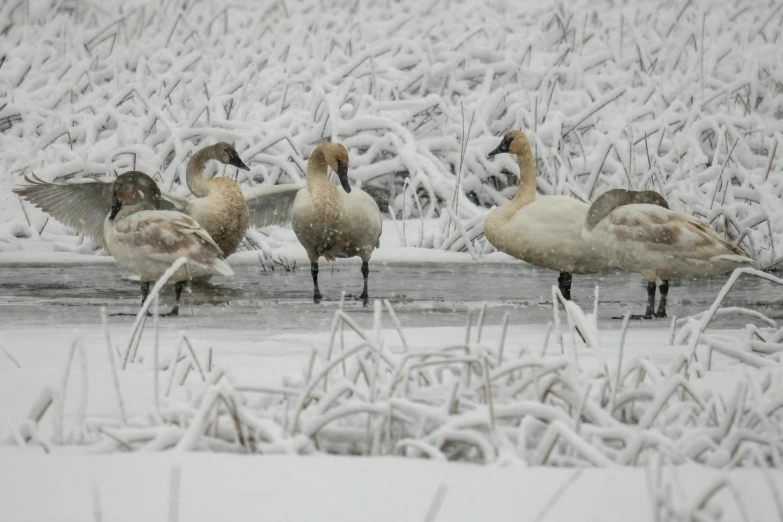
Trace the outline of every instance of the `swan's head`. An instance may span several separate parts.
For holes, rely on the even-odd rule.
[[[320,145],[322,148],[326,162],[337,174],[341,184],[346,193],[351,193],[351,188],[348,179],[348,166],[349,158],[347,149],[342,144],[334,142],[325,142]]]
[[[123,206],[136,205],[141,205],[145,208],[150,209],[160,209],[161,192],[155,181],[145,173],[137,171],[131,171],[118,176],[113,185],[113,202],[109,219],[113,220],[116,216]]]
[[[530,144],[528,139],[524,132],[520,130],[513,130],[506,133],[500,144],[492,151],[488,155],[488,157],[492,157],[498,154],[507,153],[518,155],[525,153],[530,150]]]
[[[219,142],[213,146],[215,159],[226,165],[231,165],[244,170],[249,170],[249,167],[242,161],[233,145],[225,142]]]

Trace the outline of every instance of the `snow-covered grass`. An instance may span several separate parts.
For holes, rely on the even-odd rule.
[[[506,324],[488,326],[489,308],[468,316],[465,328],[403,328],[387,302],[377,302],[367,325],[338,309],[331,330],[259,337],[251,332],[158,330],[155,317],[147,320],[137,338],[128,322],[77,332],[69,344],[62,328],[4,332],[0,345],[0,417],[9,421],[0,454],[0,488],[8,498],[3,515],[12,519],[84,519],[91,509],[109,521],[181,515],[183,520],[210,520],[219,513],[241,521],[261,512],[299,520],[317,512],[319,520],[365,520],[374,508],[392,499],[408,498],[406,507],[380,513],[372,519],[474,520],[480,514],[493,520],[571,520],[593,516],[605,520],[783,520],[780,492],[783,481],[780,468],[783,419],[783,331],[773,320],[746,310],[721,308],[722,300],[744,273],[783,283],[766,273],[745,269],[736,271],[707,312],[675,321],[671,330],[596,329],[594,309],[587,313],[571,302],[553,309],[553,322],[545,328]],[[710,329],[711,318],[723,314],[746,314],[756,326],[734,331]],[[201,506],[215,494],[226,500],[221,508]],[[348,459],[324,454],[371,456]],[[265,454],[263,463],[246,455]],[[149,451],[180,450],[152,456]],[[424,517],[431,504],[435,518]]]
[[[466,0],[299,2],[11,0],[0,6],[0,260],[9,262],[109,260],[91,243],[17,198],[9,189],[31,171],[46,180],[109,176],[135,167],[154,176],[164,189],[185,196],[184,169],[193,150],[217,140],[233,141],[251,171],[211,166],[210,174],[232,176],[245,186],[301,181],[309,153],[322,138],[340,141],[350,149],[352,182],[375,194],[387,219],[377,260],[466,260],[467,240],[478,257],[508,261],[481,238],[483,215],[515,193],[516,169],[512,156],[485,159],[505,131],[521,127],[533,141],[541,194],[563,194],[587,201],[614,187],[659,189],[673,208],[702,217],[745,248],[765,268],[779,261],[783,222],[780,144],[783,110],[782,6],[766,1],[560,2]],[[721,309],[719,297],[711,311],[675,322],[673,330],[598,330],[593,317],[569,302],[548,330],[523,325],[485,326],[486,309],[465,328],[398,329],[389,305],[381,303],[371,326],[338,312],[332,330],[260,339],[253,332],[195,331],[174,335],[148,321],[136,345],[127,324],[80,332],[71,343],[62,328],[4,332],[0,344],[0,437],[0,486],[4,519],[86,519],[120,520],[179,519],[457,520],[783,520],[781,473],[750,468],[780,467],[783,408],[783,329],[756,313],[746,331],[711,331],[711,316],[749,311]],[[250,232],[248,244],[230,262],[294,262],[303,255],[289,227]],[[183,464],[175,486],[169,496],[169,469],[175,459]],[[145,455],[164,447],[214,451]],[[450,487],[439,511],[436,490],[443,481]],[[262,462],[228,453],[266,454]],[[311,454],[308,458],[275,457],[268,453]],[[332,457],[324,453],[376,456],[359,459]],[[416,252],[419,247],[450,252]]]
[[[47,180],[109,175],[136,167],[151,174],[167,189],[186,196],[182,177],[192,150],[217,139],[234,141],[251,172],[211,168],[250,186],[301,180],[309,152],[324,137],[343,142],[351,152],[350,179],[378,195],[387,216],[416,221],[419,215],[438,220],[438,226],[420,238],[406,238],[407,246],[466,250],[465,239],[445,209],[454,210],[479,256],[492,250],[482,239],[480,223],[487,208],[506,201],[514,192],[516,166],[510,156],[487,160],[486,154],[509,128],[524,128],[534,144],[541,194],[565,194],[588,201],[611,187],[651,188],[661,191],[673,207],[701,217],[741,244],[765,268],[781,258],[777,246],[783,234],[779,144],[783,127],[783,58],[779,52],[783,10],[777,2],[712,0],[703,2],[633,2],[628,5],[582,0],[566,3],[472,0],[301,2],[142,1],[107,3],[64,0],[10,0],[0,8],[0,194],[0,217],[14,225],[3,227],[0,251],[16,249],[19,236],[53,240],[69,232],[26,204],[24,210],[9,188],[30,171]]]
[[[595,321],[597,310],[587,315],[574,302],[566,302],[553,288],[554,317],[541,346],[507,351],[507,315],[496,344],[482,340],[486,306],[475,319],[469,315],[462,343],[412,347],[389,302],[376,299],[372,330],[365,330],[341,309],[336,312],[327,342],[312,348],[299,376],[289,376],[275,384],[238,381],[229,367],[215,363],[212,348],[199,356],[184,331],[170,346],[161,346],[155,316],[152,346],[140,348],[148,306],[156,307],[156,295],[166,278],[157,283],[138,315],[127,342],[112,345],[108,325],[105,332],[106,350],[118,409],[113,415],[87,416],[88,368],[82,340],[77,336],[71,343],[58,388],[43,387],[23,422],[11,424],[11,442],[52,450],[53,445],[85,445],[90,452],[178,449],[274,454],[334,453],[356,455],[400,455],[484,463],[520,461],[530,465],[581,466],[645,465],[655,457],[673,465],[694,462],[719,467],[779,465],[783,443],[778,434],[783,422],[783,374],[780,370],[783,333],[771,319],[750,311],[719,308],[722,300],[741,274],[748,273],[783,284],[782,280],[751,269],[736,270],[708,312],[673,324],[669,343],[678,347],[672,360],[660,366],[640,357],[624,358],[627,321],[615,346],[616,362],[609,362]],[[141,363],[152,372],[152,405],[142,416],[128,416],[118,375]],[[768,324],[764,328],[753,327],[748,341],[706,332],[711,319],[718,313],[746,313]],[[83,383],[74,420],[66,427],[65,406],[70,376],[78,360]],[[384,310],[399,339],[393,351],[383,337]],[[714,364],[729,383],[709,384]],[[19,356],[7,345],[1,349],[16,366],[22,366]],[[40,429],[47,412],[52,428]],[[744,363],[741,372],[725,361]],[[580,346],[592,355],[586,359],[578,354]],[[557,311],[563,305],[565,318]]]
[[[241,521],[259,513],[298,520],[317,512],[319,520],[365,520],[375,507],[406,497],[406,507],[380,513],[372,519],[474,520],[480,514],[493,520],[572,520],[593,516],[605,520],[783,520],[780,492],[783,481],[780,468],[783,418],[783,331],[771,319],[755,314],[745,332],[709,329],[713,315],[748,311],[721,308],[721,300],[743,273],[783,282],[770,275],[745,269],[735,272],[708,312],[677,321],[671,331],[627,328],[599,332],[590,314],[569,302],[564,310],[553,309],[553,323],[544,329],[521,325],[487,325],[488,308],[469,316],[465,328],[403,328],[387,303],[379,302],[367,325],[338,310],[331,331],[258,338],[249,332],[157,330],[154,316],[136,339],[127,323],[78,332],[69,344],[62,329],[41,329],[33,339],[26,331],[5,331],[0,346],[0,417],[8,420],[8,435],[0,449],[0,489],[5,493],[4,516],[10,519],[84,519],[91,510],[108,520],[154,519],[209,520],[219,513]],[[220,508],[203,506],[215,494],[226,501]],[[335,458],[323,454],[372,456],[360,459]],[[238,456],[264,453],[264,462]],[[149,451],[180,450],[152,456]]]

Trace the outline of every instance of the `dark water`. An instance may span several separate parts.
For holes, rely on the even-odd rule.
[[[370,275],[370,298],[389,299],[404,327],[465,325],[467,309],[480,309],[483,301],[488,303],[487,324],[500,324],[505,310],[510,313],[512,324],[536,323],[544,324],[552,318],[551,286],[557,283],[557,273],[516,264],[391,264],[373,263]],[[361,275],[358,259],[357,264],[334,266],[322,262],[319,279],[323,300],[318,306],[312,302],[312,280],[308,269],[265,271],[256,266],[235,266],[234,278],[216,278],[206,285],[194,286],[192,294],[184,293],[180,317],[161,319],[165,328],[252,328],[281,331],[327,330],[343,290],[356,296],[361,292]],[[100,324],[100,306],[107,306],[109,313],[135,313],[140,303],[139,285],[113,265],[58,267],[0,267],[0,327],[21,327]],[[611,319],[628,311],[641,314],[646,304],[646,283],[637,275],[619,272],[594,276],[573,276],[572,299],[587,309],[592,310],[595,284],[600,286],[600,319],[606,327],[619,327],[621,321]],[[670,285],[668,315],[680,317],[707,309],[729,276],[675,281]],[[744,275],[723,305],[751,308],[775,318],[783,317],[783,288],[764,280]],[[351,313],[372,315],[372,303],[367,307],[348,296],[345,307]],[[641,326],[669,327],[669,319],[636,322]],[[173,301],[173,290],[167,287],[164,291],[164,306],[167,311]],[[133,321],[133,317],[113,317],[112,322]]]

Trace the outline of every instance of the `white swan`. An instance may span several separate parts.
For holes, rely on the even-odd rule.
[[[177,259],[184,256],[189,262],[176,271],[169,281],[175,283],[176,302],[169,315],[178,315],[181,292],[187,280],[216,274],[232,276],[233,272],[222,256],[221,250],[204,229],[192,218],[179,212],[160,210],[160,193],[156,183],[148,175],[138,172],[130,172],[119,176],[113,184],[112,205],[104,221],[104,238],[107,249],[121,267],[139,276],[142,290],[142,304],[146,299],[151,281],[158,279]]]
[[[565,299],[570,299],[572,273],[581,274],[597,273],[612,267],[601,253],[586,243],[581,236],[588,209],[587,205],[573,198],[562,196],[544,196],[536,199],[536,176],[530,144],[526,135],[521,130],[512,130],[506,134],[498,147],[489,153],[489,158],[503,152],[517,155],[520,172],[520,185],[513,199],[491,211],[485,221],[484,228],[487,239],[498,250],[536,266],[561,272],[558,281],[559,288]]]
[[[722,238],[707,224],[689,215],[669,210],[666,201],[658,194],[651,191],[637,192],[615,189],[606,192],[594,201],[589,210],[582,235],[586,242],[611,256],[614,265],[625,270],[641,274],[648,282],[648,303],[644,316],[632,316],[638,318],[666,317],[666,304],[670,279],[694,276],[706,276],[722,274],[744,266],[753,266],[754,262],[737,245]],[[654,311],[657,278],[661,279],[659,308]]]
[[[254,188],[243,191],[235,181],[226,177],[218,177],[207,180],[203,176],[204,164],[210,160],[248,170],[231,144],[220,142],[201,149],[192,156],[186,169],[186,182],[194,197],[182,198],[162,192],[161,208],[165,210],[177,210],[192,217],[206,230],[221,249],[223,256],[227,257],[235,251],[244,237],[248,226],[263,227],[289,221],[292,203],[297,192],[304,184],[290,184]],[[13,191],[56,219],[105,246],[103,234],[103,221],[112,204],[112,180],[81,180],[62,183],[48,183],[34,176],[24,176],[29,185],[14,188]]]
[[[363,292],[360,297],[366,305],[368,298],[368,263],[375,248],[379,247],[382,224],[380,211],[374,200],[366,192],[351,187],[348,182],[348,151],[339,143],[325,142],[317,146],[308,160],[306,187],[298,192],[293,204],[291,222],[298,240],[306,250],[311,263],[311,270],[314,286],[314,302],[320,302],[321,296],[317,281],[319,256],[322,256],[329,261],[339,258],[359,256],[362,260],[361,269],[364,281]],[[328,180],[328,166],[336,171],[343,190]]]

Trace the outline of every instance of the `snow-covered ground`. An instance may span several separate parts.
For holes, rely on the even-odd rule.
[[[534,469],[515,466],[501,468],[387,458],[373,460],[332,457],[295,458],[270,456],[264,458],[207,454],[146,454],[105,457],[40,456],[7,458],[0,469],[0,486],[3,492],[3,520],[82,522],[87,520],[207,522],[217,520],[240,522],[260,520],[337,522],[430,520],[464,522],[483,520],[506,522],[545,520],[549,522],[597,521],[604,522],[652,521],[655,503],[645,471],[638,468],[600,469],[580,471],[551,468]],[[735,491],[723,490],[711,504],[726,506],[724,518],[714,516],[706,520],[748,520],[762,522],[780,520],[769,483],[758,470],[736,470],[725,474]],[[667,470],[660,482],[670,489],[659,492],[664,503],[672,503],[679,511],[659,520],[692,520],[690,513],[705,513],[693,507],[715,486],[721,474],[715,470],[688,466]],[[448,488],[436,518],[426,517],[442,483]],[[178,495],[172,503],[169,495],[172,469],[179,469]],[[741,498],[748,518],[727,499],[734,492]],[[769,472],[778,482],[771,487],[783,488],[781,472]],[[101,518],[94,515],[97,504]]]
[[[387,219],[374,263],[448,263],[466,279],[477,272],[465,235],[482,263],[520,265],[513,287],[539,307],[553,303],[545,277],[489,246],[481,234],[482,215],[514,194],[517,168],[512,157],[485,158],[505,131],[521,127],[534,143],[540,194],[565,194],[588,202],[613,187],[658,189],[675,209],[702,217],[767,268],[782,259],[783,217],[781,172],[783,118],[783,7],[776,1],[546,2],[492,0],[293,2],[10,0],[0,6],[0,286],[24,292],[25,281],[2,279],[14,267],[37,265],[59,269],[113,262],[98,246],[17,199],[10,189],[31,172],[48,181],[107,176],[135,168],[152,174],[164,189],[187,197],[183,176],[192,152],[217,140],[233,141],[250,172],[211,166],[207,174],[230,176],[247,186],[300,181],[310,152],[325,137],[342,143],[350,150],[350,181],[375,194]],[[35,325],[4,320],[0,333],[0,519],[5,520],[418,520],[783,520],[783,473],[761,469],[781,466],[783,332],[774,321],[746,314],[736,321],[757,326],[725,329],[724,310],[680,321],[675,328],[595,323],[583,287],[568,315],[559,311],[559,326],[513,319],[504,334],[502,307],[448,303],[455,310],[474,309],[469,330],[392,293],[380,295],[400,311],[403,335],[383,302],[382,316],[347,306],[348,315],[328,326],[307,324],[310,308],[300,304],[289,321],[282,315],[233,328],[198,325],[198,315],[161,326],[157,344],[150,318],[137,348],[130,342],[133,318],[111,319],[109,350],[95,302]],[[248,243],[228,261],[241,269],[306,261],[288,226],[251,231]],[[769,286],[737,304],[778,319],[781,310]],[[689,282],[672,289],[672,308],[692,306]],[[44,301],[73,282],[60,282],[34,298]],[[463,221],[464,233],[450,220],[447,206]],[[334,358],[355,347],[343,366]]]
[[[191,329],[185,333],[193,353],[170,328],[159,330],[158,402],[155,398],[155,336],[149,323],[125,370],[118,370],[119,403],[104,331],[99,327],[84,328],[52,327],[2,331],[3,345],[15,362],[0,353],[0,432],[12,433],[0,449],[0,482],[5,520],[83,520],[98,504],[105,520],[209,520],[220,514],[243,521],[264,514],[275,519],[378,520],[423,519],[441,484],[448,488],[437,520],[538,520],[649,520],[657,510],[667,520],[691,520],[694,515],[717,521],[717,510],[726,512],[727,520],[776,520],[783,473],[758,469],[777,462],[781,441],[778,435],[783,394],[779,361],[743,347],[748,365],[700,346],[689,369],[682,364],[691,354],[687,332],[678,328],[674,345],[666,329],[595,330],[572,308],[573,320],[592,345],[583,344],[561,312],[562,336],[539,325],[483,325],[489,319],[474,316],[471,327],[404,328],[401,336],[388,313],[351,319],[330,331],[264,335],[245,330]],[[566,397],[544,371],[527,391],[533,403],[508,398],[502,378],[492,385],[499,434],[499,457],[483,456],[490,464],[447,463],[402,457],[399,448],[389,453],[401,434],[382,435],[372,451],[377,457],[276,456],[272,454],[319,452],[362,454],[368,450],[353,437],[358,422],[360,441],[370,428],[361,409],[373,392],[382,411],[390,373],[375,374],[379,387],[363,387],[361,369],[354,388],[338,375],[330,378],[330,390],[353,390],[346,395],[318,391],[304,405],[299,429],[307,433],[335,412],[339,416],[310,440],[290,432],[299,393],[325,367],[330,339],[334,339],[334,356],[356,348],[362,337],[374,340],[384,358],[403,364],[405,352],[418,355],[467,344],[469,353],[492,362],[501,356],[505,366],[490,362],[492,376],[518,361],[539,361],[546,366],[566,362],[566,370],[554,372],[576,392],[577,407],[584,410],[583,428],[562,425],[564,440],[549,440],[553,468],[541,467],[542,424],[526,421],[519,443],[508,417],[547,419]],[[617,405],[640,378],[638,404],[629,410],[641,425],[649,422],[649,409],[659,409],[650,428],[613,421],[603,427],[600,384],[604,370],[614,379],[621,352],[623,373],[630,372]],[[452,422],[469,441],[474,435],[480,448],[490,442],[480,369],[473,375],[477,382],[458,392],[464,404]],[[426,371],[405,386],[394,405],[402,409],[406,397],[423,408],[447,409],[450,386],[466,377]],[[245,443],[239,444],[225,405],[218,433],[210,423],[203,442],[187,442],[199,417],[215,392],[240,408]],[[672,447],[639,452],[637,466],[603,469],[581,459],[625,459],[601,437],[626,437],[636,431],[654,447],[670,438]],[[122,366],[131,335],[130,323],[113,321],[109,330],[116,367]],[[706,330],[705,342],[740,347],[749,346],[748,331]],[[348,372],[382,363],[370,357],[348,357]],[[182,471],[172,501],[170,474]],[[757,332],[769,340],[783,331],[763,328]],[[190,443],[208,454],[180,451]],[[697,465],[680,460],[682,454],[694,454]],[[422,385],[420,379],[440,379],[442,385]],[[179,347],[183,363],[170,366]],[[265,453],[265,457],[235,455],[250,451]],[[557,398],[543,398],[543,390],[551,388]],[[470,451],[452,459],[473,461]],[[163,454],[149,454],[150,449],[175,449]],[[61,418],[58,397],[67,396]],[[588,445],[606,456],[584,453]],[[658,467],[658,459],[681,464]],[[402,453],[416,458],[415,445]],[[199,372],[216,385],[203,385]],[[683,395],[671,385],[684,383]],[[509,387],[519,382],[512,371]],[[761,436],[761,447],[749,441]],[[41,417],[37,424],[21,420]]]

